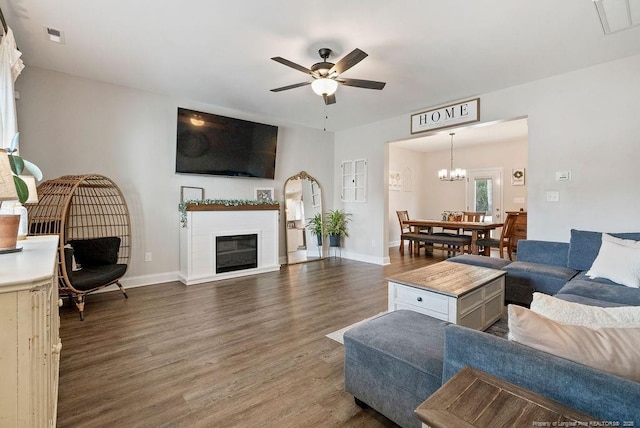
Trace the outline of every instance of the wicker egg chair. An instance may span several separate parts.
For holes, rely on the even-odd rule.
[[[28,206],[29,235],[41,235],[56,234],[60,235],[59,246],[59,290],[61,295],[65,295],[74,300],[83,321],[84,313],[85,295],[113,284],[118,286],[127,299],[128,295],[119,280],[125,274],[131,252],[131,232],[129,211],[123,194],[113,181],[103,175],[90,174],[86,175],[70,175],[43,182],[37,188],[39,202]],[[80,267],[76,269],[76,261]]]

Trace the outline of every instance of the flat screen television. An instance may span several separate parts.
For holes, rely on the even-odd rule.
[[[203,174],[242,177],[274,178],[277,142],[278,127],[270,125],[258,123],[180,108],[178,108],[177,121],[176,173]]]

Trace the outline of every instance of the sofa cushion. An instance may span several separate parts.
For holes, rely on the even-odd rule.
[[[78,240],[71,240],[68,242],[73,248],[76,259],[83,267],[116,264],[118,259],[118,252],[121,241],[119,237],[104,237]]]
[[[74,288],[81,291],[86,291],[112,283],[123,276],[127,269],[127,264],[110,264],[112,265],[92,266],[84,266],[81,270],[72,272],[67,271],[69,279]]]
[[[455,262],[463,264],[478,266],[483,267],[496,269],[498,270],[503,268],[511,263],[511,261],[506,259],[499,258],[468,254],[464,254],[453,257],[447,259],[448,262]]]
[[[525,308],[509,304],[508,310],[509,316],[509,339],[542,351],[562,357],[625,378],[640,382],[640,328],[608,328],[592,329],[582,326],[565,324],[556,322]]]
[[[620,239],[604,233],[602,236],[602,241],[600,249],[596,258],[586,275],[591,278],[605,278],[623,285],[636,288],[640,288],[640,241]]]
[[[591,328],[611,328],[640,327],[640,307],[631,306],[615,307],[611,307],[607,308],[571,302],[541,293],[534,293],[531,305],[531,310],[541,315],[554,321],[566,324],[579,325]]]
[[[602,232],[583,231],[572,229],[568,255],[567,267],[577,270],[586,270],[590,269],[598,254],[601,245],[602,237]],[[640,240],[640,233],[612,233],[611,235],[618,238],[636,240]]]
[[[503,268],[507,273],[507,282],[519,286],[528,286],[537,291],[552,295],[558,292],[564,285],[568,281],[578,273],[577,271],[566,267],[527,262],[519,261],[511,263]]]
[[[400,425],[420,427],[420,422],[413,415],[415,408],[442,385],[442,378],[444,343],[444,329],[449,323],[412,311],[398,310],[368,321],[344,332],[345,358],[345,390]]]
[[[602,281],[588,280],[584,279],[584,275],[580,275],[567,283],[557,292],[556,297],[562,298],[570,300],[562,296],[569,295],[579,296],[594,300],[630,306],[640,306],[640,289],[627,287],[610,282],[604,284]],[[601,307],[606,305],[597,305]]]

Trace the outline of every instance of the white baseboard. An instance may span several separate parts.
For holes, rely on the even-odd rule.
[[[179,272],[175,271],[176,272],[168,272],[157,274],[125,277],[120,280],[121,283],[125,289],[134,288],[170,282],[179,282]],[[96,293],[116,291],[120,291],[116,285],[112,285],[97,291]]]
[[[388,256],[384,257],[379,257],[351,252],[343,249],[340,255],[340,251],[336,252],[336,256],[341,256],[342,258],[374,264],[379,265],[385,265],[390,264],[390,259]],[[334,253],[330,253],[332,257]]]

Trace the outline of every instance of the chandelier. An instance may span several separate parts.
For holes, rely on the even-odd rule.
[[[458,181],[466,179],[466,170],[459,168],[454,169],[453,152],[453,137],[456,133],[450,133],[451,139],[451,143],[450,154],[451,152],[450,161],[450,170],[444,169],[439,170],[438,174],[438,178],[442,181]]]

